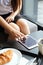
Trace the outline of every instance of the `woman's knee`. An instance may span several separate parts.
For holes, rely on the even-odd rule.
[[[20,31],[20,29],[18,25],[12,22],[8,24],[10,25],[15,29],[19,31]]]
[[[26,20],[22,18],[17,21],[17,25],[19,26],[22,33],[26,34],[30,34],[30,30],[28,25],[27,20]]]

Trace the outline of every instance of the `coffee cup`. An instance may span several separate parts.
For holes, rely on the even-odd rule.
[[[41,38],[38,42],[38,47],[39,51],[43,56],[43,38]]]

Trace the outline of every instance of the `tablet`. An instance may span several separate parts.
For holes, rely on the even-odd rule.
[[[37,40],[32,37],[33,36],[28,35],[25,40],[22,41],[20,40],[17,41],[26,48],[29,49],[31,49],[37,46],[38,46]]]

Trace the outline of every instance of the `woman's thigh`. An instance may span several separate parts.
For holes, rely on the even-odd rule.
[[[8,24],[13,27],[15,30],[20,31],[20,29],[18,25],[12,22]],[[14,40],[15,38],[11,35],[9,35],[8,40]]]
[[[22,18],[21,18],[17,20],[16,24],[20,27],[20,31],[25,34],[25,35],[30,34],[30,30],[26,19]]]

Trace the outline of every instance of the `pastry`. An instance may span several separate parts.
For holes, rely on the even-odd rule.
[[[7,63],[11,61],[9,60],[11,60],[13,55],[13,51],[11,50],[7,50],[7,51],[0,54],[0,65],[6,64]]]

